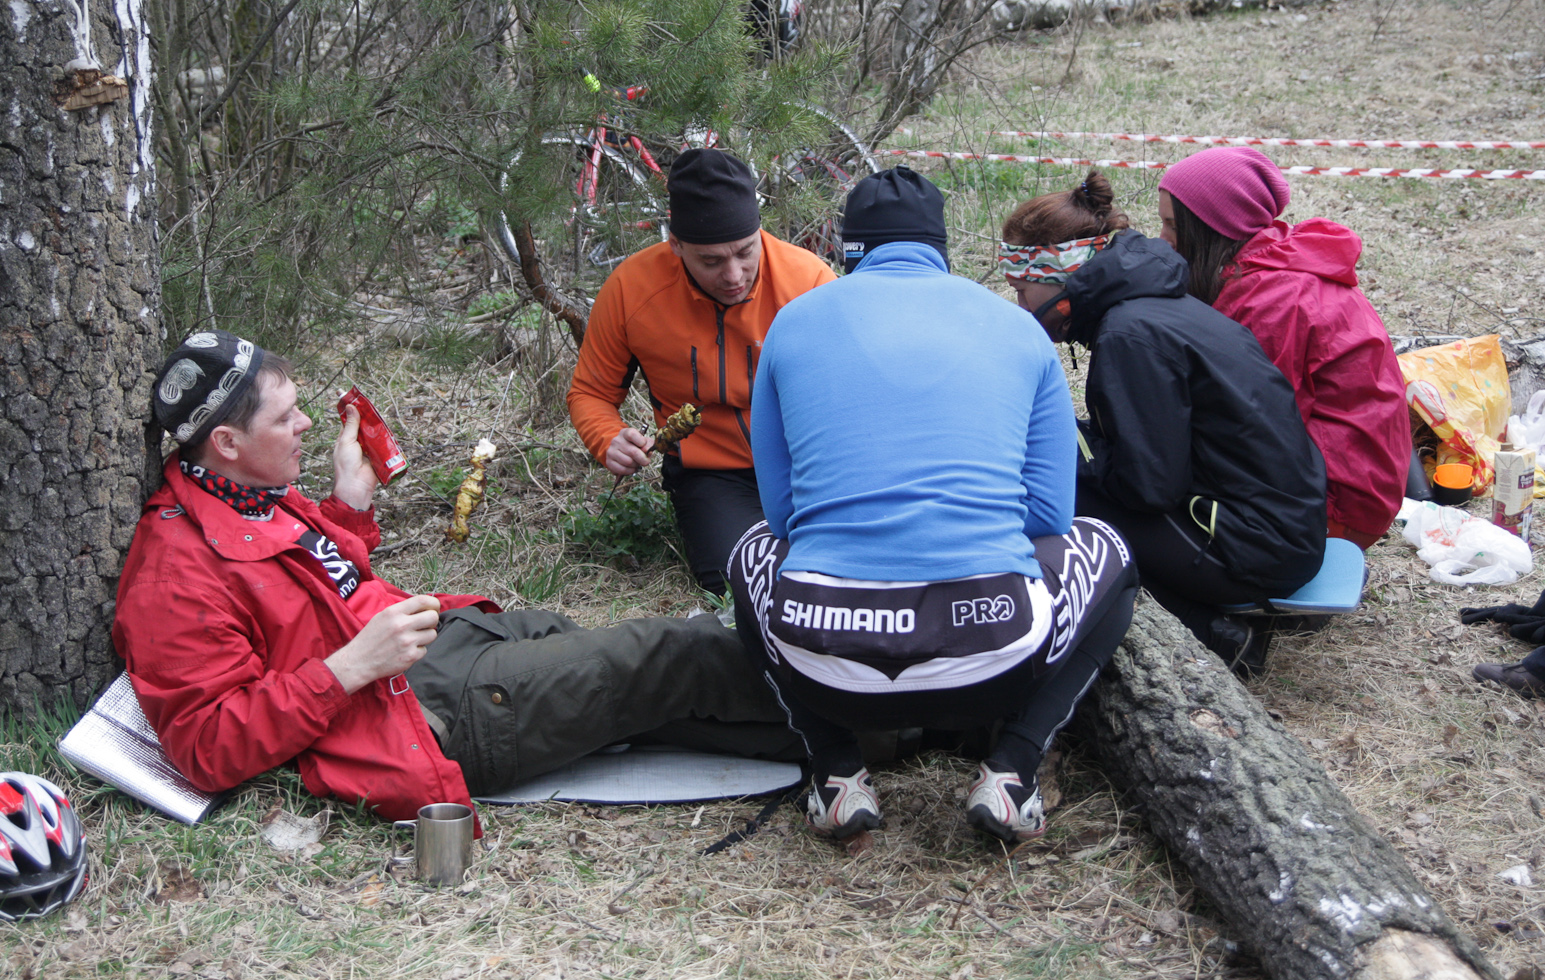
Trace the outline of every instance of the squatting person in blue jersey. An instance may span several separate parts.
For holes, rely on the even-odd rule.
[[[1053,347],[1034,319],[975,283],[949,274],[942,195],[929,181],[903,166],[864,179],[848,197],[843,226],[848,276],[796,298],[781,310],[768,333],[754,390],[753,452],[766,521],[748,531],[731,555],[729,573],[742,640],[776,690],[810,756],[814,779],[807,812],[815,830],[839,838],[879,825],[881,806],[854,732],[919,726],[965,730],[1002,718],[1002,732],[969,791],[965,816],[974,827],[1008,842],[1036,837],[1046,826],[1035,772],[1047,747],[1110,657],[1129,624],[1138,581],[1124,541],[1104,522],[1073,518],[1076,435],[1070,393]]]

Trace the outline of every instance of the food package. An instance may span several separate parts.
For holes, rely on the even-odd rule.
[[[1472,490],[1478,495],[1489,490],[1494,480],[1493,457],[1509,418],[1510,396],[1507,366],[1496,334],[1411,351],[1398,357],[1405,383],[1407,402],[1414,413],[1433,430],[1447,451],[1439,451],[1439,462],[1462,462],[1473,466]]]
[[[1523,416],[1513,415],[1509,421],[1508,436],[1516,444],[1526,445],[1536,450],[1536,467],[1534,485],[1534,498],[1545,498],[1545,466],[1540,465],[1545,462],[1545,389],[1533,391]]]

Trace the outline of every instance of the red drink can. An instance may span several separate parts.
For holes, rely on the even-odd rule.
[[[337,406],[341,418],[345,418],[344,408],[354,403],[360,415],[358,439],[362,449],[380,483],[384,486],[407,468],[407,461],[396,439],[372,403],[356,386],[341,396]]]

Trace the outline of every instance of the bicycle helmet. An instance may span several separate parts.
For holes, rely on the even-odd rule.
[[[56,910],[79,895],[87,879],[87,856],[84,829],[63,792],[54,784],[40,777],[18,772],[4,772],[0,774],[0,921],[16,921],[43,916]]]

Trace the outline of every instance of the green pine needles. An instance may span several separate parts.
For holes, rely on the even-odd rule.
[[[768,63],[749,25],[746,3],[727,0],[608,0],[580,5],[560,0],[503,6],[428,0],[319,0],[258,14],[241,0],[216,0],[195,10],[156,4],[162,59],[158,79],[165,311],[169,344],[199,326],[225,326],[284,350],[306,334],[387,303],[418,303],[450,264],[486,284],[499,266],[480,244],[490,215],[529,225],[553,264],[578,247],[575,222],[624,222],[630,233],[614,249],[657,239],[663,187],[625,140],[621,144],[626,165],[600,179],[602,205],[577,215],[574,179],[598,121],[640,140],[664,168],[684,144],[706,132],[764,172],[779,153],[820,138],[826,121],[801,106],[822,104],[839,69],[839,54],[813,46],[793,57]],[[570,266],[590,265],[599,281],[610,266],[570,254]],[[611,89],[646,85],[646,95],[622,102]],[[644,215],[604,207],[618,198]]]

